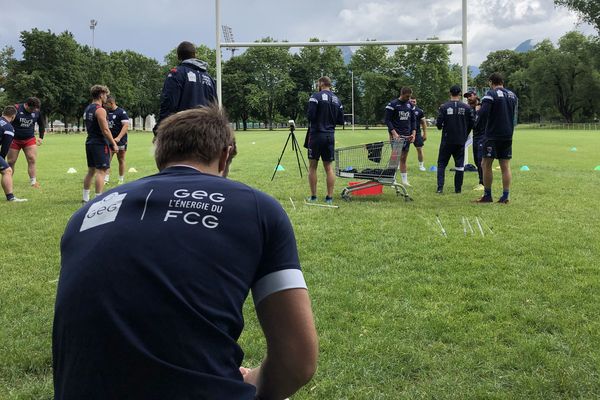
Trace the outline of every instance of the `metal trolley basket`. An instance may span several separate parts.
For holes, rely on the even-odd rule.
[[[369,188],[380,185],[389,186],[394,188],[398,196],[403,196],[406,202],[412,200],[404,186],[400,183],[396,181],[396,175],[399,167],[401,151],[405,139],[401,139],[392,141],[383,141],[340,148],[335,150],[335,170],[336,176],[343,178],[358,179],[363,179],[367,181],[351,186],[346,186],[341,193],[343,200],[350,200],[353,192],[360,190]]]

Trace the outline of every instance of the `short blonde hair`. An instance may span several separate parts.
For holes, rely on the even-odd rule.
[[[110,90],[107,86],[99,85],[93,85],[90,90],[90,93],[93,99],[95,100],[99,98],[100,98],[101,94],[106,93],[107,95],[110,94]]]

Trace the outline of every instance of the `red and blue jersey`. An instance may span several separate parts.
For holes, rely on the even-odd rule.
[[[4,117],[0,117],[0,157],[5,158],[9,150],[11,142],[12,142],[15,135],[14,128]]]
[[[108,126],[110,130],[114,139],[118,136],[122,129],[124,124],[129,124],[129,118],[126,111],[122,107],[118,107],[113,111],[107,110],[107,114]],[[119,146],[127,144],[127,135],[126,133],[118,143]]]
[[[87,134],[86,144],[100,144],[104,145],[108,144],[103,134],[96,116],[96,112],[101,106],[95,103],[90,103],[86,108],[84,112],[84,118],[86,126]]]
[[[410,101],[403,101],[399,99],[394,99],[387,104],[385,108],[385,122],[390,133],[395,130],[398,135],[403,136],[410,136],[413,130],[416,130],[416,120],[414,112],[414,108]]]
[[[343,107],[340,100],[334,93],[329,90],[322,90],[311,95],[308,105],[307,118],[310,123],[310,131],[311,135],[322,133],[323,134],[334,134],[336,125],[343,125],[344,123]]]
[[[35,125],[37,122],[39,129],[39,135],[40,139],[43,139],[45,132],[45,127],[44,120],[39,112],[30,112],[26,110],[25,106],[22,102],[21,104],[15,104],[15,108],[17,108],[17,114],[12,124],[15,130],[15,140],[27,140],[35,137],[35,133],[34,131]]]
[[[169,167],[158,174],[120,186],[97,197],[74,214],[67,225],[61,243],[61,269],[57,292],[53,333],[53,360],[55,399],[229,399],[250,400],[255,398],[255,387],[244,382],[239,370],[244,353],[237,343],[244,326],[242,308],[251,289],[256,305],[271,294],[288,289],[306,287],[300,266],[293,229],[285,212],[275,199],[245,185],[221,177],[205,174],[186,166]]]

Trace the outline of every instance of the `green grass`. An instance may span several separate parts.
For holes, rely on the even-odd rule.
[[[480,193],[469,190],[476,184],[476,173],[466,173],[463,194],[435,195],[435,173],[417,171],[414,148],[409,156],[410,193],[415,202],[405,202],[386,187],[382,196],[343,202],[338,196],[346,181],[338,178],[335,201],[339,210],[303,206],[302,199],[309,193],[305,177],[300,179],[292,150],[287,151],[282,162],[286,170],[269,180],[286,138],[286,131],[238,133],[239,152],[229,176],[268,192],[280,201],[293,222],[304,272],[310,290],[320,341],[320,358],[317,376],[293,399],[592,399],[600,396],[600,172],[592,170],[600,163],[600,132],[518,130],[514,143],[512,203],[507,206],[470,204]],[[28,187],[24,158],[17,162],[15,194],[31,201],[21,204],[0,203],[0,399],[52,399],[51,338],[54,299],[59,268],[59,241],[66,222],[79,205],[85,164],[84,135],[51,135],[39,150],[38,178],[43,186],[39,191]],[[140,172],[126,176],[127,181],[154,173],[150,133],[133,133],[131,137],[127,164]],[[264,354],[264,344],[250,301],[245,311],[247,325],[241,341],[246,353],[245,366],[256,366]],[[338,147],[387,138],[385,130],[352,131],[337,131]],[[464,236],[461,218],[482,218],[494,231]],[[432,130],[425,147],[427,167],[435,164],[440,135]],[[435,221],[438,215],[449,235],[443,237]],[[324,177],[320,170],[318,194],[323,195]],[[499,196],[499,172],[495,172],[495,197]],[[447,188],[452,189],[452,173],[447,173]],[[76,167],[78,174],[66,174],[68,167]],[[529,165],[530,172],[518,171],[521,165]]]

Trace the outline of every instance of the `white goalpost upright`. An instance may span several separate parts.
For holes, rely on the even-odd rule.
[[[221,43],[221,0],[215,0],[215,8],[216,24],[215,28],[216,36],[216,75],[217,91],[219,106],[222,106],[222,63],[221,48],[277,47],[311,47],[341,46],[367,46],[382,45],[386,46],[409,45],[436,44],[462,45],[462,87],[463,91],[467,90],[468,81],[467,40],[467,0],[462,0],[462,39],[442,40],[443,39],[409,40],[375,41],[349,41],[327,42],[234,42]]]

